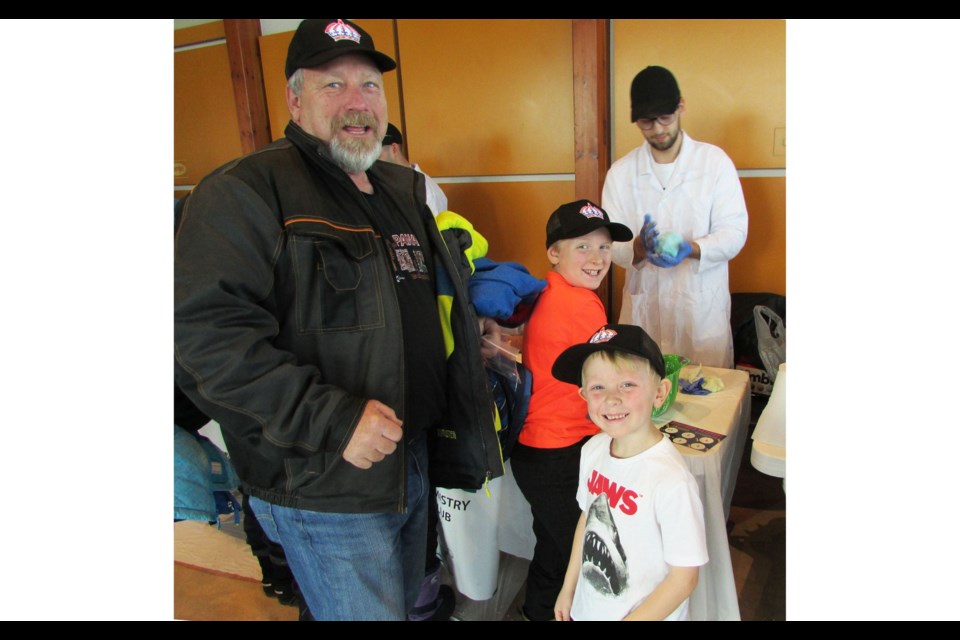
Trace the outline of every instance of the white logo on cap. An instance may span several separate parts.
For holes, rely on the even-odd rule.
[[[325,30],[326,34],[336,41],[347,39],[360,43],[361,36],[359,32],[351,26],[344,23],[342,19],[338,19],[336,23],[330,23]]]
[[[605,328],[600,330],[590,338],[589,342],[590,344],[603,343],[607,342],[617,335],[617,332],[614,330]]]
[[[588,218],[603,218],[604,216],[603,212],[598,208],[592,204],[588,204],[581,208],[580,211],[581,214]]]

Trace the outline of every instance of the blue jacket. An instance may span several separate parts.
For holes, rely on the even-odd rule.
[[[234,512],[235,521],[239,522],[240,505],[231,492],[239,486],[239,480],[226,454],[220,451],[210,440],[199,434],[191,432],[174,424],[174,520],[198,520],[219,523],[219,514]]]

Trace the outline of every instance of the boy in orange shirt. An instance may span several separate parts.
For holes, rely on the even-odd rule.
[[[599,430],[589,419],[586,406],[577,386],[554,378],[550,371],[558,355],[570,346],[585,342],[607,319],[603,304],[595,292],[610,269],[612,241],[624,242],[632,240],[632,232],[622,224],[611,222],[605,211],[587,199],[561,205],[550,217],[546,226],[547,257],[554,269],[547,273],[547,286],[540,295],[524,331],[523,363],[532,373],[533,385],[527,418],[511,457],[511,466],[519,488],[531,506],[536,545],[527,576],[525,602],[520,612],[526,620],[554,620],[554,605],[563,583],[575,531],[581,512],[576,499],[581,446]]]

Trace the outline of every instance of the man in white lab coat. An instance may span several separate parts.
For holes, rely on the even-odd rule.
[[[646,141],[613,164],[606,177],[601,204],[612,220],[628,225],[636,236],[632,242],[614,243],[613,261],[627,270],[619,322],[640,325],[655,339],[663,352],[688,356],[693,364],[730,368],[734,367],[727,263],[739,253],[747,238],[748,215],[735,165],[719,147],[692,139],[680,126],[685,105],[676,80],[668,69],[651,65],[636,75],[631,86],[631,120],[636,123]],[[678,242],[672,248],[660,245],[670,235]]]

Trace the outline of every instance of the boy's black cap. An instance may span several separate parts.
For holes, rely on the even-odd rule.
[[[320,66],[340,56],[351,53],[359,53],[369,56],[381,72],[393,70],[397,66],[394,60],[387,55],[376,50],[371,36],[363,29],[354,23],[340,19],[305,19],[300,23],[289,45],[285,66],[285,76],[289,79],[298,68],[307,68]]]
[[[679,87],[675,78],[669,70],[659,66],[649,66],[637,74],[632,81],[630,93],[631,99],[631,123],[643,118],[653,118],[675,112],[678,108],[681,96]]]
[[[609,229],[612,240],[624,242],[632,239],[633,235],[629,228],[619,223],[611,222],[607,213],[602,209],[588,200],[580,200],[562,205],[551,214],[546,226],[546,247],[548,248],[555,242],[562,239],[575,238],[585,235],[599,228],[605,227]]]
[[[587,357],[600,350],[617,351],[647,359],[651,366],[662,379],[665,375],[665,363],[659,346],[640,326],[625,324],[609,324],[602,327],[591,337],[587,343],[575,345],[568,348],[558,356],[552,368],[552,376],[561,381],[581,386],[583,364]]]
[[[403,142],[402,134],[396,126],[388,122],[387,131],[382,141],[382,146],[387,146],[396,143],[402,146]]]

